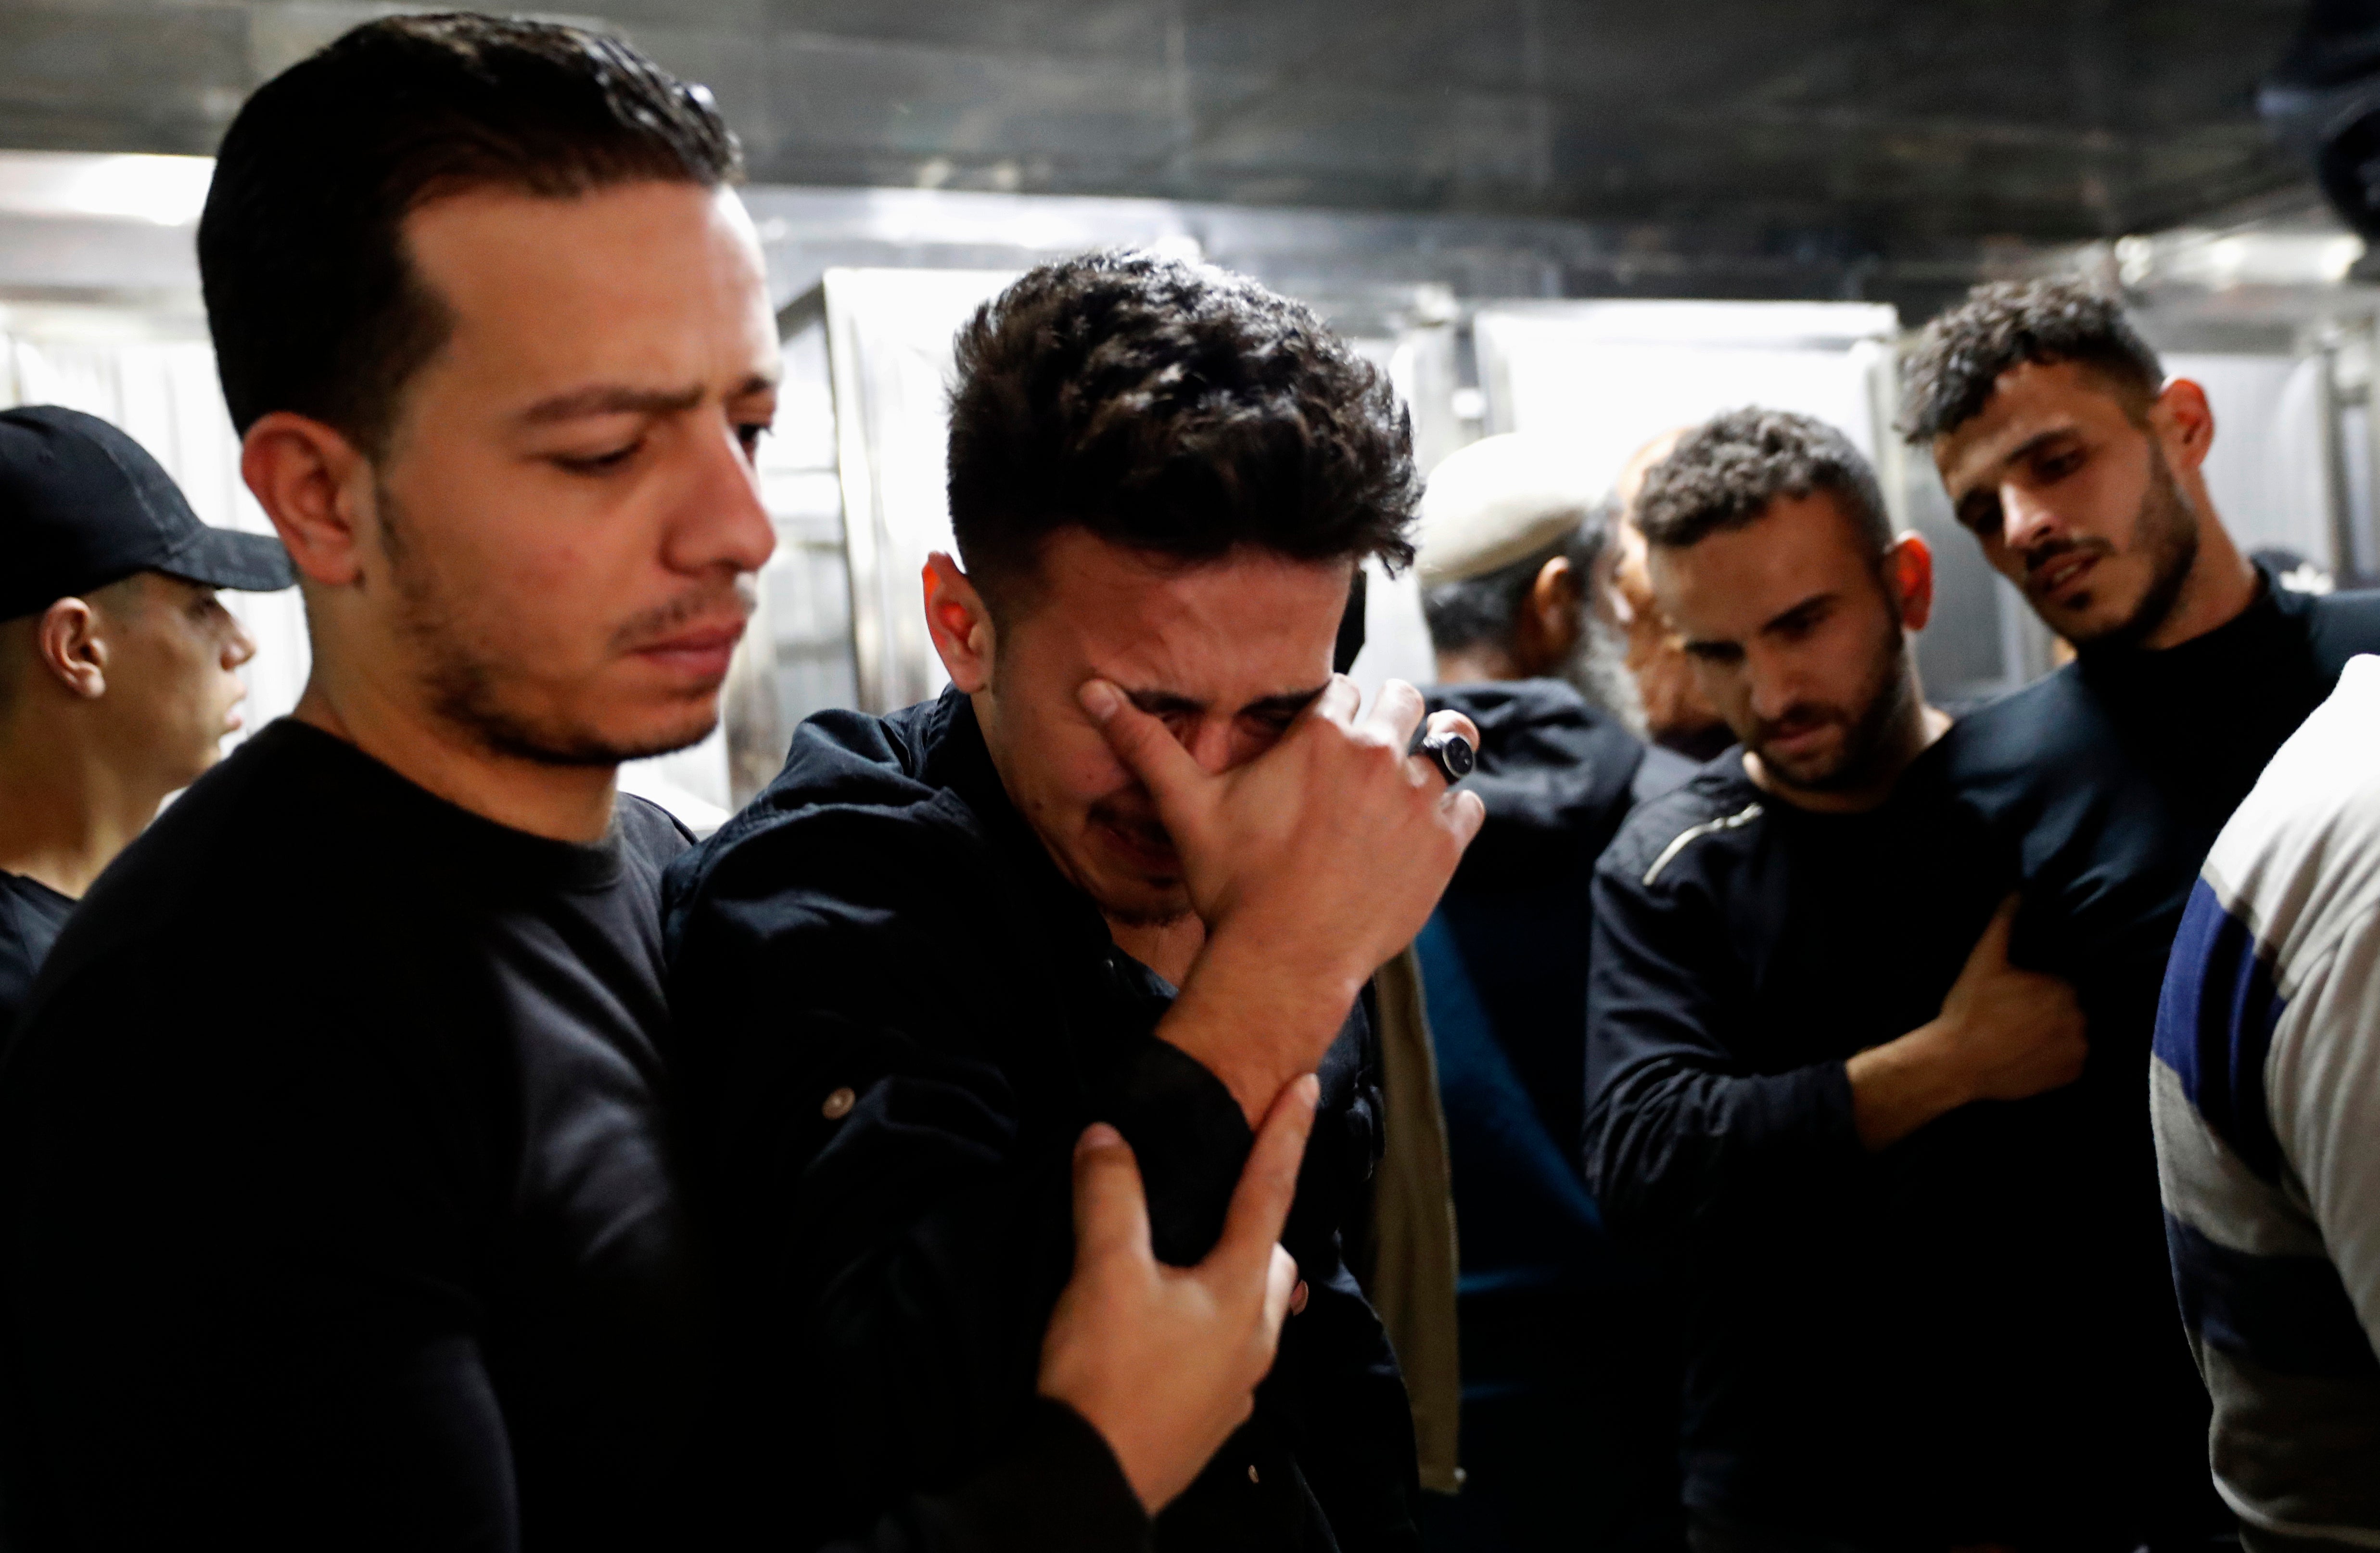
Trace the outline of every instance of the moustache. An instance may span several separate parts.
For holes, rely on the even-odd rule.
[[[2046,568],[2062,559],[2079,553],[2098,556],[2114,555],[2116,547],[2105,539],[2095,538],[2056,538],[2045,541],[2024,551],[2022,556],[2028,585]]]
[[[690,590],[662,605],[636,615],[613,630],[612,642],[614,652],[628,653],[670,639],[696,621],[721,623],[747,621],[757,606],[757,584],[751,574],[738,574],[731,581]]]
[[[1831,725],[1847,725],[1850,720],[1840,709],[1811,703],[1797,703],[1774,719],[1765,719],[1756,723],[1751,743],[1755,750],[1766,744]]]

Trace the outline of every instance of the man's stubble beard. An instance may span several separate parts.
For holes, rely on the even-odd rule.
[[[1841,755],[1831,768],[1809,778],[1795,777],[1763,755],[1763,765],[1780,787],[1802,792],[1829,793],[1862,788],[1874,779],[1882,750],[1900,719],[1915,714],[1917,698],[1908,666],[1911,645],[1898,620],[1888,614],[1880,673],[1864,699],[1864,703],[1846,728]]]
[[[2171,616],[2194,565],[2199,546],[2197,516],[2183,495],[2157,443],[2150,442],[2151,480],[2134,517],[2129,550],[2148,555],[2152,565],[2151,581],[2131,614],[2117,624],[2086,637],[2069,636],[2078,649],[2135,646],[2156,631]]]
[[[624,743],[606,739],[593,729],[539,719],[506,703],[508,675],[500,654],[473,641],[440,595],[432,569],[408,538],[401,506],[384,485],[374,494],[401,631],[419,654],[419,679],[432,714],[490,752],[539,764],[572,768],[613,767],[626,762],[664,754],[699,743],[717,726],[717,712],[694,734]]]

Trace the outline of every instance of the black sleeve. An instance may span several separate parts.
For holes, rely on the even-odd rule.
[[[1228,1089],[1186,1054],[1144,1034],[1077,1053],[1026,913],[1003,908],[1001,885],[947,836],[909,817],[843,812],[792,821],[708,852],[673,873],[668,939],[673,1013],[697,1123],[708,1129],[707,1167],[735,1319],[729,1340],[752,1344],[755,1379],[735,1409],[794,1456],[820,1463],[808,1492],[836,1508],[827,1523],[852,1531],[912,1492],[945,1491],[1008,1445],[1034,1386],[1044,1326],[1072,1264],[1071,1155],[1080,1125],[1099,1117],[1118,1126],[1139,1157],[1158,1254],[1179,1265],[1197,1260],[1214,1242],[1253,1137]]]
[[[1647,887],[1615,851],[1598,869],[1593,885],[1594,922],[1588,1006],[1585,1173],[1609,1226],[1621,1238],[1656,1249],[1692,1240],[1725,1215],[1799,1195],[1861,1157],[1845,1065],[1835,1060],[1772,1075],[1748,1070],[1733,1055],[1725,991],[1730,980],[1728,926],[1701,892],[1663,882]]]
[[[478,1335],[468,1196],[475,1147],[466,1107],[447,1088],[441,1030],[425,1020],[391,1044],[382,1017],[412,1001],[365,966],[324,961],[303,944],[288,949],[296,971],[226,985],[227,955],[218,944],[184,955],[164,945],[51,988],[0,1077],[6,1119],[6,1510],[16,1545],[130,1549],[176,1546],[502,1551],[517,1547],[514,1461]],[[325,986],[303,969],[310,960],[324,972],[359,972],[372,996]],[[435,981],[449,969],[415,959],[407,970]]]
[[[1038,1400],[1027,1413],[1016,1446],[1007,1457],[951,1495],[914,1497],[885,1516],[862,1539],[835,1543],[822,1553],[1142,1553],[1149,1547],[1149,1522],[1102,1438],[1090,1425],[1061,1403]]]

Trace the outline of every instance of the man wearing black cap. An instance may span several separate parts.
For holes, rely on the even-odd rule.
[[[715,1347],[668,1065],[674,1044],[661,982],[660,871],[687,840],[661,810],[614,792],[616,764],[703,738],[772,536],[751,458],[773,414],[778,344],[758,236],[733,189],[737,152],[711,102],[613,40],[552,25],[448,15],[370,22],[264,87],[223,141],[198,244],[212,329],[247,479],[301,574],[314,656],[301,704],[194,786],[108,872],[58,939],[0,1075],[0,1516],[11,1548],[485,1549],[816,1546],[816,1507],[781,1492],[748,1495],[768,1522],[724,1533],[703,1407],[712,1367],[750,1368]],[[1159,1266],[1129,1150],[1100,1128],[1068,1139],[1078,1253],[1024,1379],[1033,1395],[980,1474],[935,1480],[856,1533],[882,1553],[1145,1548],[1151,1512],[1181,1491],[1248,1410],[1295,1281],[1279,1238],[1314,1101],[1300,1081],[1266,1115],[1213,1253],[1195,1269]],[[797,1376],[784,1405],[820,1406]]]
[[[78,898],[154,814],[161,801],[213,764],[245,691],[236,672],[256,650],[213,590],[278,591],[295,581],[286,553],[277,539],[213,529],[200,521],[167,475],[140,446],[114,425],[77,410],[43,406],[0,411],[0,1046],[9,1037],[42,960]]]

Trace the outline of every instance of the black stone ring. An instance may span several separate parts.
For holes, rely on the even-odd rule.
[[[1470,741],[1457,733],[1434,733],[1423,738],[1417,752],[1431,761],[1441,773],[1450,785],[1458,782],[1473,771],[1476,764],[1475,752]]]

